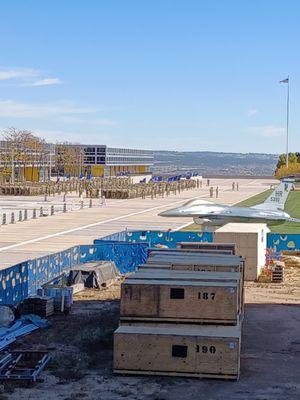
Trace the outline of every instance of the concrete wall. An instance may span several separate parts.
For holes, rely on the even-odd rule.
[[[229,223],[215,231],[214,236],[214,242],[219,243],[236,243],[237,253],[245,259],[245,280],[253,281],[257,279],[263,266],[265,266],[266,262],[267,234],[269,230],[265,224],[247,224]]]

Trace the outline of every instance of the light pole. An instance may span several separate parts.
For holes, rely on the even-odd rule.
[[[287,106],[286,117],[286,167],[288,167],[289,163],[289,159],[288,161],[289,155],[289,101],[290,103],[289,94],[289,76],[285,79],[280,81],[280,83],[286,83],[287,85],[287,103],[286,108]]]

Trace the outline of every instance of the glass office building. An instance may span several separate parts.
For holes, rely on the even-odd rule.
[[[73,149],[77,155],[80,165],[80,169],[83,174],[90,174],[93,176],[117,176],[129,174],[139,174],[150,173],[154,162],[153,152],[148,150],[108,147],[105,145],[73,145],[71,144],[67,146]]]

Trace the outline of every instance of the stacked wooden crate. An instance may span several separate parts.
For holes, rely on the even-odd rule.
[[[40,296],[36,295],[28,298],[23,301],[21,305],[21,310],[22,314],[35,314],[43,318],[46,318],[54,314],[54,302],[52,297],[46,296]]]
[[[240,367],[241,327],[243,316],[243,261],[241,257],[231,254],[187,252],[175,249],[167,251],[157,250],[150,252],[147,264],[141,266],[133,276],[127,278],[122,285],[121,294],[120,326],[115,333],[114,352],[114,372],[119,373],[190,376],[229,379],[238,379]]]

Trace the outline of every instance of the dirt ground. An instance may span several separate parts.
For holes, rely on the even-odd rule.
[[[77,295],[72,311],[68,316],[55,316],[49,319],[52,325],[49,329],[37,331],[19,341],[17,346],[23,348],[48,349],[52,354],[53,362],[41,376],[41,380],[32,388],[8,387],[1,387],[0,400],[8,399],[15,400],[52,400],[56,399],[69,400],[81,399],[88,400],[117,400],[121,399],[150,400],[201,400],[300,400],[300,268],[288,268],[284,284],[245,283],[246,301],[241,360],[241,377],[239,381],[206,380],[162,377],[117,376],[112,374],[112,332],[118,326],[119,310],[120,282],[104,291],[89,290]]]

